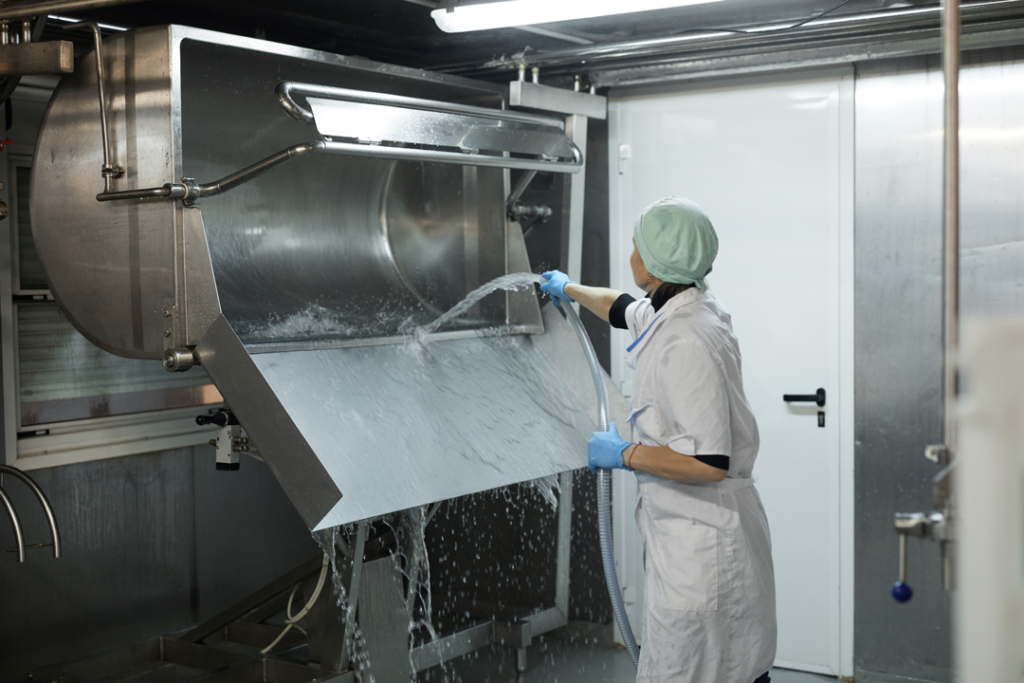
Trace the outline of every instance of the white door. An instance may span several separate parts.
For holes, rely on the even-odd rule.
[[[845,70],[782,82],[751,79],[680,87],[671,92],[614,97],[610,106],[612,287],[640,294],[632,285],[628,263],[634,219],[647,204],[665,195],[679,194],[698,202],[710,216],[720,237],[720,251],[709,281],[712,291],[731,313],[743,355],[745,389],[760,426],[761,448],[754,472],[771,527],[777,586],[779,635],[777,666],[845,676],[852,675],[852,661],[853,237],[853,76]],[[620,476],[616,492],[626,497],[616,500],[619,564],[637,632],[642,594],[642,561],[631,515],[636,488],[631,476]],[[625,332],[616,332],[612,340],[613,374],[628,396],[632,383],[621,357],[629,340]],[[782,394],[812,394],[824,388],[827,404],[785,403]]]

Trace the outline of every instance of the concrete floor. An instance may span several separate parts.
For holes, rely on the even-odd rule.
[[[516,670],[515,651],[509,648],[492,647],[451,662],[442,669],[437,667],[421,674],[419,683],[632,683],[635,679],[635,672],[625,649],[572,644],[549,640],[534,644],[528,651],[527,671],[519,675]],[[771,683],[818,683],[835,682],[836,678],[788,670],[772,669]]]

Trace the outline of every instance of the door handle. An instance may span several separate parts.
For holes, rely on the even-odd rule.
[[[793,402],[811,402],[815,403],[820,407],[824,407],[826,403],[826,392],[824,388],[818,388],[815,394],[806,395],[800,394],[784,394],[783,399],[786,403]]]

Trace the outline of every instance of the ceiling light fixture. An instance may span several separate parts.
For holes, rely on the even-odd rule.
[[[663,9],[722,1],[718,0],[632,0],[628,3],[623,0],[504,0],[493,2],[466,4],[461,3],[455,2],[443,2],[441,7],[432,11],[431,15],[441,30],[450,33],[549,23],[652,10]]]

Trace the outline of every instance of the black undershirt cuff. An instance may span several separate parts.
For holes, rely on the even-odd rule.
[[[730,459],[729,456],[721,455],[700,455],[694,456],[696,460],[718,469],[728,471],[730,463]]]
[[[622,293],[615,301],[612,305],[609,311],[609,321],[612,327],[620,329],[628,329],[625,315],[627,307],[636,301],[630,294]]]

